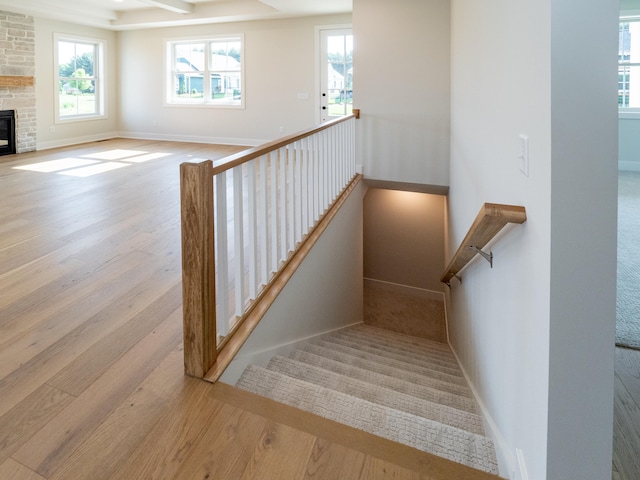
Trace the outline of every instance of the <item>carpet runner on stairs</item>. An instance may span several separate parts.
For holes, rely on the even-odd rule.
[[[288,357],[274,356],[266,368],[249,365],[237,383],[238,387],[289,405],[376,435],[497,475],[498,469],[493,442],[484,435],[484,427],[471,393],[452,353],[447,345],[359,324],[340,331],[293,352]]]

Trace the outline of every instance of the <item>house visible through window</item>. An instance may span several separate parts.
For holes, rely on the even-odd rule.
[[[58,121],[82,119],[89,117],[104,117],[103,59],[104,41],[84,38],[56,35],[54,43],[55,47],[56,71],[58,90],[56,110]]]
[[[636,19],[621,21],[619,25],[619,51],[618,58],[619,62],[618,73],[618,102],[620,108],[640,108],[640,18]]]
[[[198,104],[214,106],[243,106],[243,39],[241,35],[233,36],[217,37],[200,40],[176,41],[167,41],[167,56],[170,67],[167,84],[167,104]]]

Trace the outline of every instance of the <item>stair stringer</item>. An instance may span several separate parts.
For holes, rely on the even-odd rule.
[[[218,381],[234,386],[248,365],[254,365],[263,367],[267,366],[272,357],[277,356],[287,356],[295,350],[302,349],[307,345],[315,341],[325,339],[336,333],[349,327],[364,323],[360,321],[337,328],[329,330],[292,341],[279,344],[269,348],[257,351],[246,353],[240,352],[229,365]]]

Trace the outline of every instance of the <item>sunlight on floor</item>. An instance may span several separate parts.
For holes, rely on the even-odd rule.
[[[97,152],[77,157],[71,157],[15,167],[14,169],[45,173],[55,173],[63,175],[81,177],[86,177],[133,165],[163,158],[171,155],[171,153],[152,153],[144,151],[130,150],[115,149],[102,152]]]
[[[49,173],[93,164],[98,163],[98,160],[90,160],[78,158],[63,158],[65,159],[54,160],[45,162],[41,162],[29,165],[14,167],[15,169]]]
[[[93,165],[81,168],[59,172],[57,173],[64,175],[80,177],[86,177],[105,172],[125,167],[130,166],[130,165],[126,163],[110,162],[104,162]]]

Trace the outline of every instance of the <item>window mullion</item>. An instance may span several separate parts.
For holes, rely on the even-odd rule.
[[[211,43],[206,41],[205,46],[205,56],[203,76],[203,99],[204,103],[210,103],[212,99],[211,76],[211,67],[210,63],[211,59]]]

